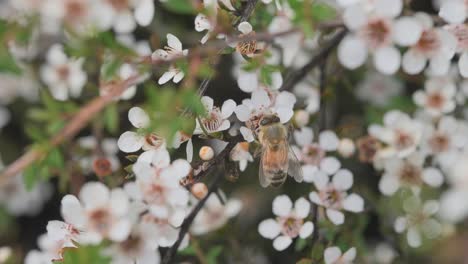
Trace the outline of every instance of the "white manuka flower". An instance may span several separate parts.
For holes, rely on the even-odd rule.
[[[138,72],[134,65],[129,64],[124,62],[117,71],[116,75],[111,79],[110,84],[122,82],[132,77],[137,76]],[[137,84],[144,82],[148,77],[149,75],[145,74],[141,74],[137,83],[133,85],[128,87],[121,93],[119,97],[118,97],[113,100],[127,100],[131,99],[135,96],[137,89]],[[100,95],[103,96],[113,92],[113,85],[105,85],[106,83],[100,87]]]
[[[103,0],[105,1],[96,1],[94,8],[95,10],[99,10],[99,13],[96,11],[95,18],[99,28],[105,30],[112,28],[118,33],[127,33],[131,32],[136,28],[137,24],[143,26],[148,26],[152,21],[154,14],[154,5],[153,1],[149,0],[116,1]]]
[[[221,108],[214,106],[214,102],[213,99],[207,96],[202,96],[201,101],[204,106],[206,111],[206,115],[196,119],[196,127],[193,134],[203,134],[205,131],[209,134],[217,132],[226,130],[230,128],[230,123],[229,118],[233,113],[236,107],[236,103],[231,99],[224,102]],[[202,129],[201,124],[203,127]]]
[[[164,219],[168,219],[172,226],[179,226],[182,222],[185,215],[185,211],[189,200],[189,192],[179,184],[179,181],[190,173],[191,167],[187,161],[182,159],[176,160],[171,163],[169,154],[166,149],[161,149],[149,151],[142,154],[133,166],[133,170],[136,176],[136,181],[127,183],[124,187],[130,197],[137,201],[141,201],[145,203],[152,214],[156,217]]]
[[[326,214],[329,220],[336,225],[344,224],[345,216],[340,210],[345,210],[351,212],[358,213],[364,211],[364,201],[362,197],[354,193],[348,195],[347,191],[353,186],[353,175],[348,169],[340,169],[330,180],[328,175],[322,174],[317,174],[314,183],[318,192],[313,191],[309,195],[309,199],[314,203],[325,208],[326,210]]]
[[[238,65],[240,66],[233,69],[235,77],[237,75],[237,83],[239,87],[243,92],[250,93],[259,89],[268,89],[277,90],[281,87],[283,83],[283,79],[280,71],[273,71],[270,75],[271,83],[267,86],[259,80],[261,80],[260,76],[261,72],[260,69],[249,71],[243,69],[241,64]]]
[[[304,127],[300,130],[294,131],[294,138],[299,147],[293,146],[292,148],[297,157],[303,164],[302,168],[304,176],[304,181],[310,183],[314,181],[315,174],[322,173],[329,175],[336,173],[342,164],[334,157],[326,157],[327,152],[331,152],[336,151],[339,145],[339,139],[333,131],[322,131],[319,135],[317,143],[313,141],[314,134],[312,128]]]
[[[353,263],[353,262],[356,257],[356,249],[353,247],[349,249],[344,253],[343,254],[339,247],[329,247],[325,249],[324,254],[324,258],[325,264],[349,264]]]
[[[425,86],[425,91],[417,90],[413,95],[413,99],[416,104],[424,109],[429,114],[434,117],[438,117],[443,114],[447,114],[453,111],[456,106],[455,99],[456,87],[454,83],[450,81],[443,79],[433,78],[426,81]]]
[[[386,147],[382,149],[377,153],[378,157],[385,158],[393,156],[402,157],[406,157],[415,151],[420,142],[422,135],[422,124],[419,122],[410,118],[406,113],[397,110],[393,110],[385,113],[383,120],[384,126],[378,125],[371,125],[368,130],[370,135],[386,144]]]
[[[291,66],[294,62],[294,60],[297,56],[303,44],[303,39],[304,37],[302,33],[296,32],[297,33],[287,34],[287,35],[274,38],[274,42],[281,48],[282,60],[283,65],[287,67]],[[290,18],[284,14],[279,14],[274,17],[269,26],[268,31],[272,34],[274,34],[291,30],[294,26]]]
[[[244,171],[246,168],[248,164],[248,162],[252,162],[254,161],[253,157],[249,151],[249,143],[247,142],[240,142],[235,146],[231,152],[231,159],[234,161],[239,162],[239,167],[240,171]]]
[[[443,168],[449,168],[457,159],[459,155],[458,150],[464,147],[468,142],[466,136],[468,132],[468,124],[465,122],[458,121],[454,118],[450,116],[444,116],[439,119],[436,128],[432,124],[425,127],[423,137],[423,143],[421,147],[421,150],[434,156],[434,161],[439,164]]]
[[[65,223],[61,221],[49,221],[47,228],[47,234],[41,235],[38,239],[38,245],[41,250],[33,250],[28,253],[25,259],[25,264],[32,264],[51,263],[55,261],[63,261],[63,254],[65,250],[72,248],[77,248],[76,242],[78,244],[80,231],[70,224]]]
[[[431,71],[432,72],[438,75],[444,75],[448,72],[451,60],[455,53],[457,45],[457,40],[455,36],[448,31],[442,28],[434,28],[432,19],[426,13],[418,13],[413,17],[418,20],[422,31],[419,31],[417,42],[413,43],[403,56],[402,67],[405,72],[411,74],[418,74],[424,69],[428,60]]]
[[[85,33],[95,26],[99,26],[99,14],[98,14],[101,10],[94,8],[94,5],[102,1],[84,0],[48,0],[46,1],[40,1],[42,4],[40,12],[41,18],[41,29],[47,33],[58,34],[63,27],[68,27],[76,33]]]
[[[105,238],[118,242],[126,240],[131,230],[131,222],[128,216],[129,204],[128,196],[122,189],[118,188],[110,190],[103,184],[99,182],[89,182],[83,186],[79,194],[80,200],[73,195],[67,195],[62,199],[61,206],[61,213],[66,223],[69,223],[79,230],[84,232],[80,236],[80,243],[89,244],[98,244]]]
[[[150,119],[144,110],[138,107],[133,107],[128,111],[128,116],[129,120],[134,127],[142,131],[135,132],[131,131],[127,131],[122,134],[119,138],[117,143],[120,150],[127,153],[139,151],[141,148],[145,151],[162,148],[165,148],[165,140],[153,133],[144,130],[150,125]]]
[[[152,60],[155,61],[163,60],[164,61],[169,61],[174,60],[178,58],[188,56],[188,50],[182,48],[182,44],[179,39],[175,36],[171,34],[167,34],[167,38],[168,44],[164,49],[159,49],[155,51],[152,55]],[[166,72],[159,78],[158,83],[161,85],[166,83],[172,79],[174,83],[179,83],[183,78],[185,74],[181,69],[176,68],[174,64],[171,64],[168,71]]]
[[[468,31],[468,26],[465,24],[451,24],[453,25],[448,25],[444,27],[446,30],[450,32],[456,37],[457,41],[457,51],[460,55],[458,62],[458,68],[459,72],[464,78],[468,78],[468,37],[467,39]]]
[[[423,204],[419,197],[414,196],[405,200],[403,204],[403,208],[407,215],[399,217],[395,220],[394,226],[395,232],[402,233],[407,230],[406,236],[408,244],[414,248],[421,246],[422,242],[422,236],[423,236],[429,239],[436,239],[442,232],[442,225],[432,217],[439,211],[439,203],[434,200],[425,201]]]
[[[364,101],[370,104],[378,106],[385,106],[390,103],[392,98],[401,94],[403,89],[403,84],[395,78],[377,73],[377,72],[368,71],[363,81],[358,85],[358,89],[356,90],[356,94],[359,99]]]
[[[264,238],[273,239],[273,246],[276,250],[281,251],[285,250],[292,242],[294,238],[299,237],[304,239],[310,236],[314,230],[314,224],[310,221],[305,221],[310,211],[310,204],[305,198],[300,198],[294,202],[294,207],[290,198],[286,195],[280,195],[273,200],[273,213],[277,216],[276,219],[266,219],[259,224],[258,231]]]
[[[237,199],[228,199],[225,204],[222,204],[218,197],[214,195],[211,195],[206,202],[204,207],[196,217],[191,227],[191,233],[195,235],[202,235],[216,230],[220,228],[226,224],[230,218],[234,217],[239,213],[242,208],[242,202]]]
[[[452,0],[448,1],[442,1],[441,5],[440,6],[439,16],[443,18],[445,20],[450,23],[457,24],[461,24],[464,22],[467,17],[468,9],[468,4],[466,1],[462,0]]]
[[[55,43],[49,50],[46,57],[48,63],[41,67],[41,72],[40,70],[41,78],[48,87],[52,95],[55,99],[63,101],[67,100],[71,97],[79,97],[84,86],[87,80],[87,76],[82,67],[84,60],[82,59],[71,59],[65,54],[61,45]]]
[[[385,161],[384,166],[384,173],[379,183],[379,190],[385,195],[392,195],[402,187],[409,187],[418,190],[424,183],[433,187],[440,187],[444,181],[442,173],[437,168],[431,167],[424,168],[425,157],[417,151],[404,159],[394,157]]]
[[[405,18],[395,23],[394,18],[401,14],[403,6],[402,0],[378,0],[367,9],[364,3],[357,3],[346,8],[343,15],[343,19],[346,26],[350,29],[351,33],[343,39],[338,48],[338,57],[342,65],[349,69],[355,69],[364,64],[368,56],[368,52],[372,53],[375,67],[383,74],[393,74],[400,68],[401,57],[400,53],[393,44],[395,42],[402,44],[410,45],[418,40],[411,36],[420,34],[421,30],[417,22],[410,18]],[[405,43],[399,40],[405,40]]]
[[[117,171],[120,167],[120,162],[117,156],[119,150],[117,142],[114,138],[106,138],[102,139],[102,142],[98,142],[94,136],[86,136],[78,139],[78,144],[84,149],[89,151],[94,154],[92,155],[85,156],[80,159],[80,163],[81,167],[84,171],[88,173],[93,171],[99,176],[104,176],[108,175],[113,172]],[[99,153],[95,150],[102,150],[103,153]],[[99,143],[102,146],[98,146]]]
[[[7,182],[0,187],[0,205],[4,206],[9,213],[15,216],[36,216],[41,210],[46,201],[48,201],[52,194],[52,186],[48,183],[37,183],[31,190],[27,190],[22,175],[17,175],[5,181]],[[0,170],[3,169],[3,164],[0,158]]]
[[[112,244],[109,248],[105,249],[103,253],[111,257],[113,264],[126,264],[131,263],[142,264],[159,263],[161,259],[158,249],[157,237],[152,237],[145,228],[144,224],[137,224],[126,240],[122,242]]]
[[[262,90],[257,90],[252,93],[251,99],[244,99],[241,105],[238,105],[235,111],[237,117],[241,122],[245,122],[245,126],[241,127],[240,131],[246,141],[251,142],[255,140],[256,131],[259,127],[259,122],[264,115],[277,115],[279,118],[281,123],[286,123],[291,119],[294,113],[293,109],[296,99],[294,95],[288,92],[281,92],[277,94],[273,94],[271,99],[266,91]]]
[[[217,19],[218,9],[222,7],[230,11],[235,11],[235,9],[231,4],[230,0],[203,0],[203,4],[207,12],[205,15],[201,13],[196,16],[195,21],[195,30],[198,32],[207,31],[206,35],[199,41],[203,44],[208,40],[217,23]]]

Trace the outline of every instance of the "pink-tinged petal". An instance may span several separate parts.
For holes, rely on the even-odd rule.
[[[114,214],[118,216],[122,216],[126,214],[128,212],[129,208],[129,202],[128,197],[124,190],[120,188],[116,188],[111,191],[110,196],[109,204],[110,208],[113,213]]]
[[[232,115],[235,110],[237,105],[236,104],[234,100],[230,99],[224,102],[221,108],[221,114],[223,119],[227,119],[228,118]]]
[[[213,99],[211,97],[207,96],[204,96],[201,98],[201,102],[206,110],[209,112],[213,109],[214,103]]]
[[[343,204],[343,208],[348,211],[356,213],[362,212],[364,209],[364,201],[362,197],[356,194],[350,194],[344,199]]]
[[[277,237],[280,233],[281,229],[278,223],[273,219],[268,219],[261,222],[258,227],[258,231],[260,234],[262,236],[269,239],[273,239]]]
[[[144,138],[143,138],[136,133],[135,132],[127,131],[122,134],[119,138],[117,144],[120,150],[127,153],[135,152],[139,150],[140,150],[143,145]]]
[[[326,209],[326,214],[328,218],[332,223],[336,225],[340,225],[344,223],[344,219],[345,217],[343,213],[339,211],[332,209]]]
[[[168,46],[178,51],[182,52],[182,44],[178,38],[172,34],[167,34],[167,38]]]
[[[250,116],[251,112],[249,108],[247,106],[243,105],[238,105],[235,110],[236,117],[240,120],[238,121],[244,122],[250,119]]]
[[[394,34],[393,36],[396,43],[402,46],[409,46],[415,44],[420,38],[423,31],[423,27],[416,18],[412,17],[402,17],[396,21],[394,25]]]
[[[77,227],[78,228],[80,228],[84,226],[86,222],[86,218],[85,213],[79,201],[75,196],[71,195],[67,195],[62,198],[61,205],[61,214],[65,222],[69,223]]]
[[[342,254],[341,250],[337,247],[330,247],[324,250],[324,260],[326,264],[333,264],[337,262],[341,256]]]
[[[426,58],[421,54],[411,49],[405,53],[402,60],[402,67],[405,72],[409,74],[417,74],[421,72],[425,67],[427,62]]]
[[[173,78],[176,74],[176,72],[172,70],[165,72],[158,80],[158,84],[161,85],[166,83]]]
[[[353,176],[351,172],[349,170],[345,169],[341,169],[333,176],[332,181],[336,189],[341,190],[347,190],[351,188],[353,184]]]
[[[237,83],[240,89],[245,92],[247,93],[251,93],[254,91],[258,90],[258,82],[259,84],[257,72],[251,72],[241,71],[237,79]]]
[[[294,133],[294,138],[297,144],[301,146],[304,146],[312,143],[314,135],[313,131],[311,128],[307,127],[304,127],[299,130],[295,130]]]
[[[442,174],[438,169],[431,167],[423,170],[422,177],[423,181],[427,184],[433,187],[439,187],[443,184],[444,178]]]
[[[128,114],[128,118],[132,125],[137,128],[143,128],[148,126],[150,122],[149,116],[147,114],[142,108],[138,107],[133,107],[129,110]]]
[[[149,152],[147,153],[151,153],[151,163],[154,167],[159,168],[164,168],[170,165],[170,157],[169,152],[165,149],[159,149],[154,151]]]
[[[83,204],[83,207],[87,210],[103,207],[107,207],[108,203],[109,203],[110,193],[109,189],[103,183],[99,182],[89,182],[84,185],[80,191],[79,196]]]
[[[294,205],[294,209],[296,216],[303,219],[307,217],[310,211],[310,203],[304,198],[302,197],[297,200],[296,201]]]
[[[322,201],[317,192],[311,192],[309,195],[309,199],[314,203],[318,205],[323,205]]]
[[[389,75],[393,74],[398,71],[399,68],[401,63],[401,55],[399,51],[399,50],[392,46],[388,46],[388,47],[381,48],[374,52],[374,63],[376,67],[377,70],[383,74]]]
[[[290,198],[286,195],[280,195],[274,199],[272,209],[273,209],[273,213],[278,216],[289,216],[291,213],[293,206],[293,204]]]
[[[183,71],[178,71],[174,77],[173,80],[174,83],[178,83],[183,79],[185,75]]]
[[[154,9],[154,4],[152,0],[140,0],[139,3],[135,9],[134,14],[136,20],[139,25],[144,26],[148,26],[151,22],[154,16],[155,8]]]
[[[383,175],[379,183],[379,189],[383,194],[388,196],[392,195],[399,189],[400,185],[400,184],[397,178],[393,176],[385,175]]]
[[[292,241],[293,240],[289,237],[285,236],[278,236],[273,242],[273,247],[278,251],[282,251],[284,250],[291,245]]]
[[[314,230],[314,226],[312,222],[310,221],[308,221],[304,223],[304,224],[301,228],[299,232],[299,236],[304,239],[308,237],[312,234]]]
[[[241,127],[240,130],[241,133],[245,141],[246,140],[248,142],[253,142],[255,139],[253,134],[251,130],[245,127]]]
[[[255,108],[259,110],[263,110],[270,106],[271,105],[271,101],[266,91],[262,90],[257,90],[252,93],[252,102]]]
[[[374,3],[375,8],[375,12],[379,15],[389,17],[391,18],[396,17],[402,12],[403,6],[403,1],[401,0],[390,0],[392,1],[386,0],[376,0]]]
[[[251,32],[252,32],[253,28],[252,28],[251,24],[245,21],[243,22],[241,22],[238,26],[238,30],[243,34],[247,34]]]
[[[113,224],[110,230],[109,235],[109,239],[116,242],[121,242],[127,239],[131,231],[131,226],[132,228],[131,222],[125,219],[122,219]]]
[[[463,1],[444,1],[441,6],[439,13],[440,18],[441,17],[449,23],[458,24],[463,23],[466,18],[466,8]]]
[[[349,249],[343,254],[342,258],[345,262],[346,263],[351,263],[356,257],[356,248],[353,247]]]
[[[338,58],[341,64],[345,67],[349,69],[355,69],[363,65],[367,58],[368,54],[367,48],[363,40],[353,36],[347,36],[340,44],[338,48]]]

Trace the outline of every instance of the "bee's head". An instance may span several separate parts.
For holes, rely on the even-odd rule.
[[[280,121],[279,117],[275,115],[264,115],[260,120],[260,125],[263,126],[272,124],[277,123],[281,122]]]

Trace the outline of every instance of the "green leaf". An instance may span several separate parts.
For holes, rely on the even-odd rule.
[[[206,257],[209,264],[214,264],[218,263],[217,259],[220,255],[222,253],[223,247],[221,246],[216,246],[212,248],[211,248]]]
[[[307,240],[301,238],[297,239],[297,240],[295,244],[295,251],[300,252],[298,251],[302,251],[305,248],[307,244]]]
[[[0,72],[12,73],[13,74],[20,75],[22,71],[21,70],[21,69],[17,64],[15,59],[14,58],[9,52],[6,46],[2,45],[0,45]]]
[[[39,179],[38,171],[38,167],[37,164],[32,164],[24,170],[23,174],[23,178],[25,186],[27,191],[29,191],[35,186]]]
[[[64,257],[63,261],[54,263],[69,264],[80,264],[84,263],[95,264],[106,264],[110,263],[110,258],[107,256],[103,256],[101,253],[103,249],[102,246],[81,246],[81,245],[77,248],[66,249],[64,253]]]
[[[61,152],[58,148],[53,148],[49,153],[45,161],[47,164],[47,166],[50,166],[55,168],[62,169],[65,167],[65,162]]]
[[[315,3],[312,8],[312,15],[315,20],[320,22],[321,21],[329,20],[335,17],[336,16],[336,12],[334,8],[329,5],[325,3]]]
[[[178,250],[178,254],[182,255],[191,256],[196,255],[196,251],[195,250],[192,246],[189,246],[184,249],[179,251]]]
[[[197,12],[196,11],[193,5],[193,1],[189,0],[171,0],[164,3],[165,8],[172,12],[180,14],[194,14]]]
[[[104,123],[106,128],[110,133],[114,134],[118,131],[119,125],[119,114],[117,104],[112,104],[105,108],[104,117]]]

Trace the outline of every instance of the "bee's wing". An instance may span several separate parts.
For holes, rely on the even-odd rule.
[[[303,173],[301,165],[293,150],[288,146],[289,151],[288,155],[289,161],[288,170],[288,174],[292,177],[298,182],[302,182],[303,180]]]
[[[269,177],[268,178],[265,174],[265,171],[263,166],[264,160],[263,161],[264,155],[264,153],[262,153],[259,164],[259,179],[260,185],[264,188],[268,187],[270,184],[271,183]]]

